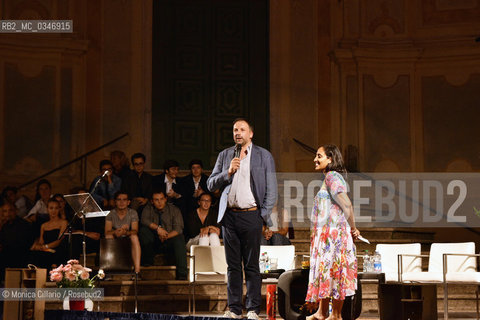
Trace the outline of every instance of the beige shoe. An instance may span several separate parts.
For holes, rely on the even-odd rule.
[[[238,315],[233,312],[232,312],[229,310],[225,312],[223,316],[225,318],[238,319],[242,319],[243,317],[242,315]]]

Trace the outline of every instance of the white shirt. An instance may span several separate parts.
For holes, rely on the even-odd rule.
[[[234,175],[230,191],[228,195],[228,207],[238,208],[245,209],[251,208],[257,206],[256,202],[251,190],[250,183],[250,164],[252,143],[247,148],[247,156],[241,160],[240,166]]]
[[[168,194],[172,189],[172,184],[175,183],[176,185],[176,179],[172,179],[174,180],[170,182],[170,181],[167,177],[167,175],[165,175],[165,179],[164,181],[166,185],[166,193]]]
[[[35,204],[34,206],[24,218],[24,219],[29,217],[37,213],[43,214],[47,214],[48,213],[47,206],[42,200],[43,199],[39,199]]]
[[[202,177],[198,177],[197,181],[195,177],[192,177],[194,183],[195,189],[196,190],[198,189],[201,178]]]

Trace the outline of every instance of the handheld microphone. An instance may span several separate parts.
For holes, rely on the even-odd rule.
[[[236,146],[234,156],[236,158],[240,158],[241,148],[242,148],[241,144],[236,144]]]
[[[105,170],[105,171],[102,175],[101,177],[102,179],[106,177],[108,175],[109,171],[110,170]]]

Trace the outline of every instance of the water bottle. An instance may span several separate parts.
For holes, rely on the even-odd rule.
[[[264,252],[265,264],[265,272],[268,273],[270,271],[271,267],[270,260],[267,253],[268,252]]]
[[[368,253],[368,250],[365,250],[365,253],[363,257],[363,272],[371,272],[371,266],[370,257]]]
[[[382,272],[381,256],[379,252],[377,251],[375,251],[375,253],[373,257],[374,263],[374,272],[378,273]]]
[[[263,254],[262,252],[259,262],[260,273],[264,273],[265,271],[266,262],[265,259],[266,252],[264,252]]]

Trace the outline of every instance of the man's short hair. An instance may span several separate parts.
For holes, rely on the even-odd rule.
[[[134,159],[141,158],[145,163],[146,161],[146,156],[142,153],[136,153],[131,156],[131,160],[132,164],[134,163]]]
[[[179,165],[178,161],[174,160],[169,160],[165,161],[163,168],[165,171],[168,170],[172,167],[179,167]]]
[[[102,160],[101,160],[99,164],[99,170],[101,171],[103,166],[108,165],[110,165],[113,169],[113,165],[111,161],[106,159]]]
[[[238,122],[242,121],[247,123],[249,127],[252,132],[254,131],[254,127],[253,126],[247,119],[243,118],[239,117],[241,118],[237,118],[233,121],[233,125],[234,125]]]
[[[201,168],[203,168],[203,164],[202,160],[198,159],[192,159],[189,164],[189,168],[191,169],[193,165],[200,165]]]
[[[155,188],[152,193],[152,198],[153,200],[153,195],[156,194],[163,194],[166,199],[167,197],[165,188]]]
[[[120,191],[115,192],[114,196],[114,200],[116,200],[117,199],[119,195],[127,195],[127,199],[130,200],[129,196],[127,192],[123,191],[120,190]]]

